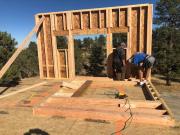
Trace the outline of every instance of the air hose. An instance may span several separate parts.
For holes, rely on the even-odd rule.
[[[129,100],[127,99],[124,100],[128,101],[129,105],[130,113],[131,117],[131,121],[130,121],[129,125],[119,131],[116,132],[111,134],[111,135],[115,135],[115,134],[123,131],[129,127],[132,122],[133,118],[133,116],[130,106]]]

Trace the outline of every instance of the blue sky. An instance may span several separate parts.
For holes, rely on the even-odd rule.
[[[14,38],[15,38],[18,43],[18,47],[21,44],[31,31],[35,25],[35,20],[34,15],[38,13],[55,12],[62,11],[75,10],[84,9],[99,8],[108,7],[121,6],[139,4],[143,4],[147,3],[152,4],[154,8],[153,13],[157,12],[155,10],[156,2],[161,1],[159,0],[88,0],[90,1],[82,0],[0,0],[0,31],[7,31]],[[36,35],[34,34],[30,41],[35,41],[36,43]],[[88,36],[75,36],[74,38],[79,38],[81,39]],[[89,35],[87,35],[91,37],[94,37]],[[153,27],[155,27],[154,24]]]

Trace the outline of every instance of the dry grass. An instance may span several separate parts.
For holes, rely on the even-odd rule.
[[[161,75],[152,75],[151,80],[152,84],[155,86],[159,93],[168,92],[179,93],[180,91],[180,79],[173,79],[171,83],[171,86],[167,86],[166,83],[165,77]]]

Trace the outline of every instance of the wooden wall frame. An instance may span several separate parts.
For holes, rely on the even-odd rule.
[[[68,60],[68,49],[58,49],[57,52],[58,66],[58,74],[59,74],[58,78],[69,78],[69,74],[68,65],[69,67]]]
[[[56,36],[68,36],[68,61],[69,65],[68,68],[69,74],[68,72],[69,78],[75,78],[75,69],[74,46],[73,35],[103,34],[107,34],[107,71],[108,77],[113,77],[113,72],[111,69],[112,60],[113,58],[112,33],[127,33],[127,48],[126,59],[130,58],[134,54],[137,52],[146,53],[151,55],[152,33],[152,18],[153,4],[140,4],[142,5],[137,5],[123,6],[103,8],[91,9],[58,12],[44,13],[40,13],[34,16],[37,24],[39,22],[40,18],[45,17],[45,20],[41,26],[39,31],[37,31],[37,37],[38,51],[40,75],[41,78],[59,78],[58,66],[57,51]],[[131,77],[131,68],[129,68],[125,75]],[[54,65],[49,67],[49,64]]]

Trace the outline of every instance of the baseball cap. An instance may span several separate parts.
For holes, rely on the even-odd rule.
[[[122,46],[126,47],[126,44],[123,42],[119,45]]]

